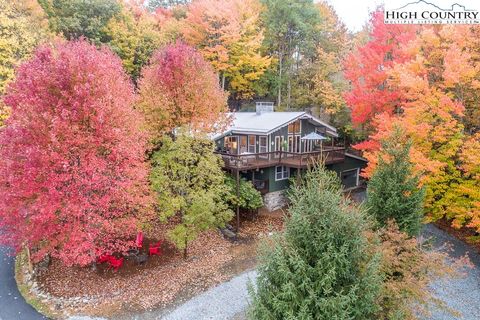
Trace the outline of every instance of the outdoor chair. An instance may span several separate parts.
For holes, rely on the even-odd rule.
[[[162,241],[160,241],[156,243],[150,245],[149,250],[149,254],[150,256],[155,255],[160,255],[162,254],[161,247]]]

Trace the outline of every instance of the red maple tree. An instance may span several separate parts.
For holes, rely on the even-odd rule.
[[[163,134],[185,125],[192,131],[210,132],[217,130],[226,119],[227,103],[227,93],[220,88],[218,76],[208,62],[204,60],[201,54],[193,48],[181,42],[169,45],[157,51],[152,57],[150,66],[144,68],[139,85],[139,108],[144,112],[147,124],[152,135],[157,138]]]
[[[146,182],[148,172],[144,157],[146,136],[141,130],[141,117],[132,107],[134,100],[134,89],[123,70],[120,59],[106,48],[99,49],[81,40],[38,49],[33,57],[18,68],[16,79],[8,88],[4,101],[13,110],[0,134],[0,219],[1,241],[18,249],[23,246],[33,249],[32,259],[37,260],[49,254],[67,265],[86,265],[92,263],[100,254],[126,251],[134,244],[133,238],[143,219],[147,219],[151,201]]]
[[[374,125],[372,122],[376,115],[383,113],[392,114],[398,104],[399,96],[398,92],[389,89],[386,83],[388,77],[387,70],[395,63],[400,63],[410,58],[410,54],[405,48],[406,44],[415,38],[418,26],[412,25],[402,25],[384,24],[383,11],[380,9],[372,13],[371,22],[372,27],[369,37],[369,41],[363,45],[359,46],[344,59],[345,76],[351,83],[351,90],[345,93],[344,97],[351,111],[352,121],[357,127],[363,127],[366,133],[370,133]]]

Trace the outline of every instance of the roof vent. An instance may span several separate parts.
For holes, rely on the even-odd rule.
[[[274,112],[274,103],[272,102],[256,102],[256,114],[259,115],[263,113],[272,112]]]

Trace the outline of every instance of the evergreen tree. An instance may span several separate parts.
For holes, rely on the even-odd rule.
[[[390,138],[389,138],[382,143],[383,155],[379,157],[378,164],[370,180],[367,193],[367,205],[370,211],[381,225],[385,226],[389,220],[394,219],[397,223],[400,230],[405,232],[412,236],[417,235],[420,230],[423,213],[422,205],[424,200],[425,193],[423,188],[418,188],[419,177],[413,175],[413,165],[410,161],[410,154],[411,142],[403,143],[402,133],[397,127]]]
[[[364,211],[344,198],[337,178],[334,173],[326,171],[322,166],[307,172],[301,184],[295,184],[289,195],[291,203],[284,233],[274,237],[271,245],[265,243],[260,253],[261,262],[258,269],[259,273],[256,290],[249,288],[253,299],[250,316],[255,319],[372,319],[377,311],[376,300],[380,292],[382,278],[379,269],[380,258],[375,252],[367,238],[368,225]]]

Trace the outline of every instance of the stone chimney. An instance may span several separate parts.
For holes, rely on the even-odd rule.
[[[272,102],[256,102],[256,114],[259,115],[263,113],[272,112],[274,112],[274,103]]]

